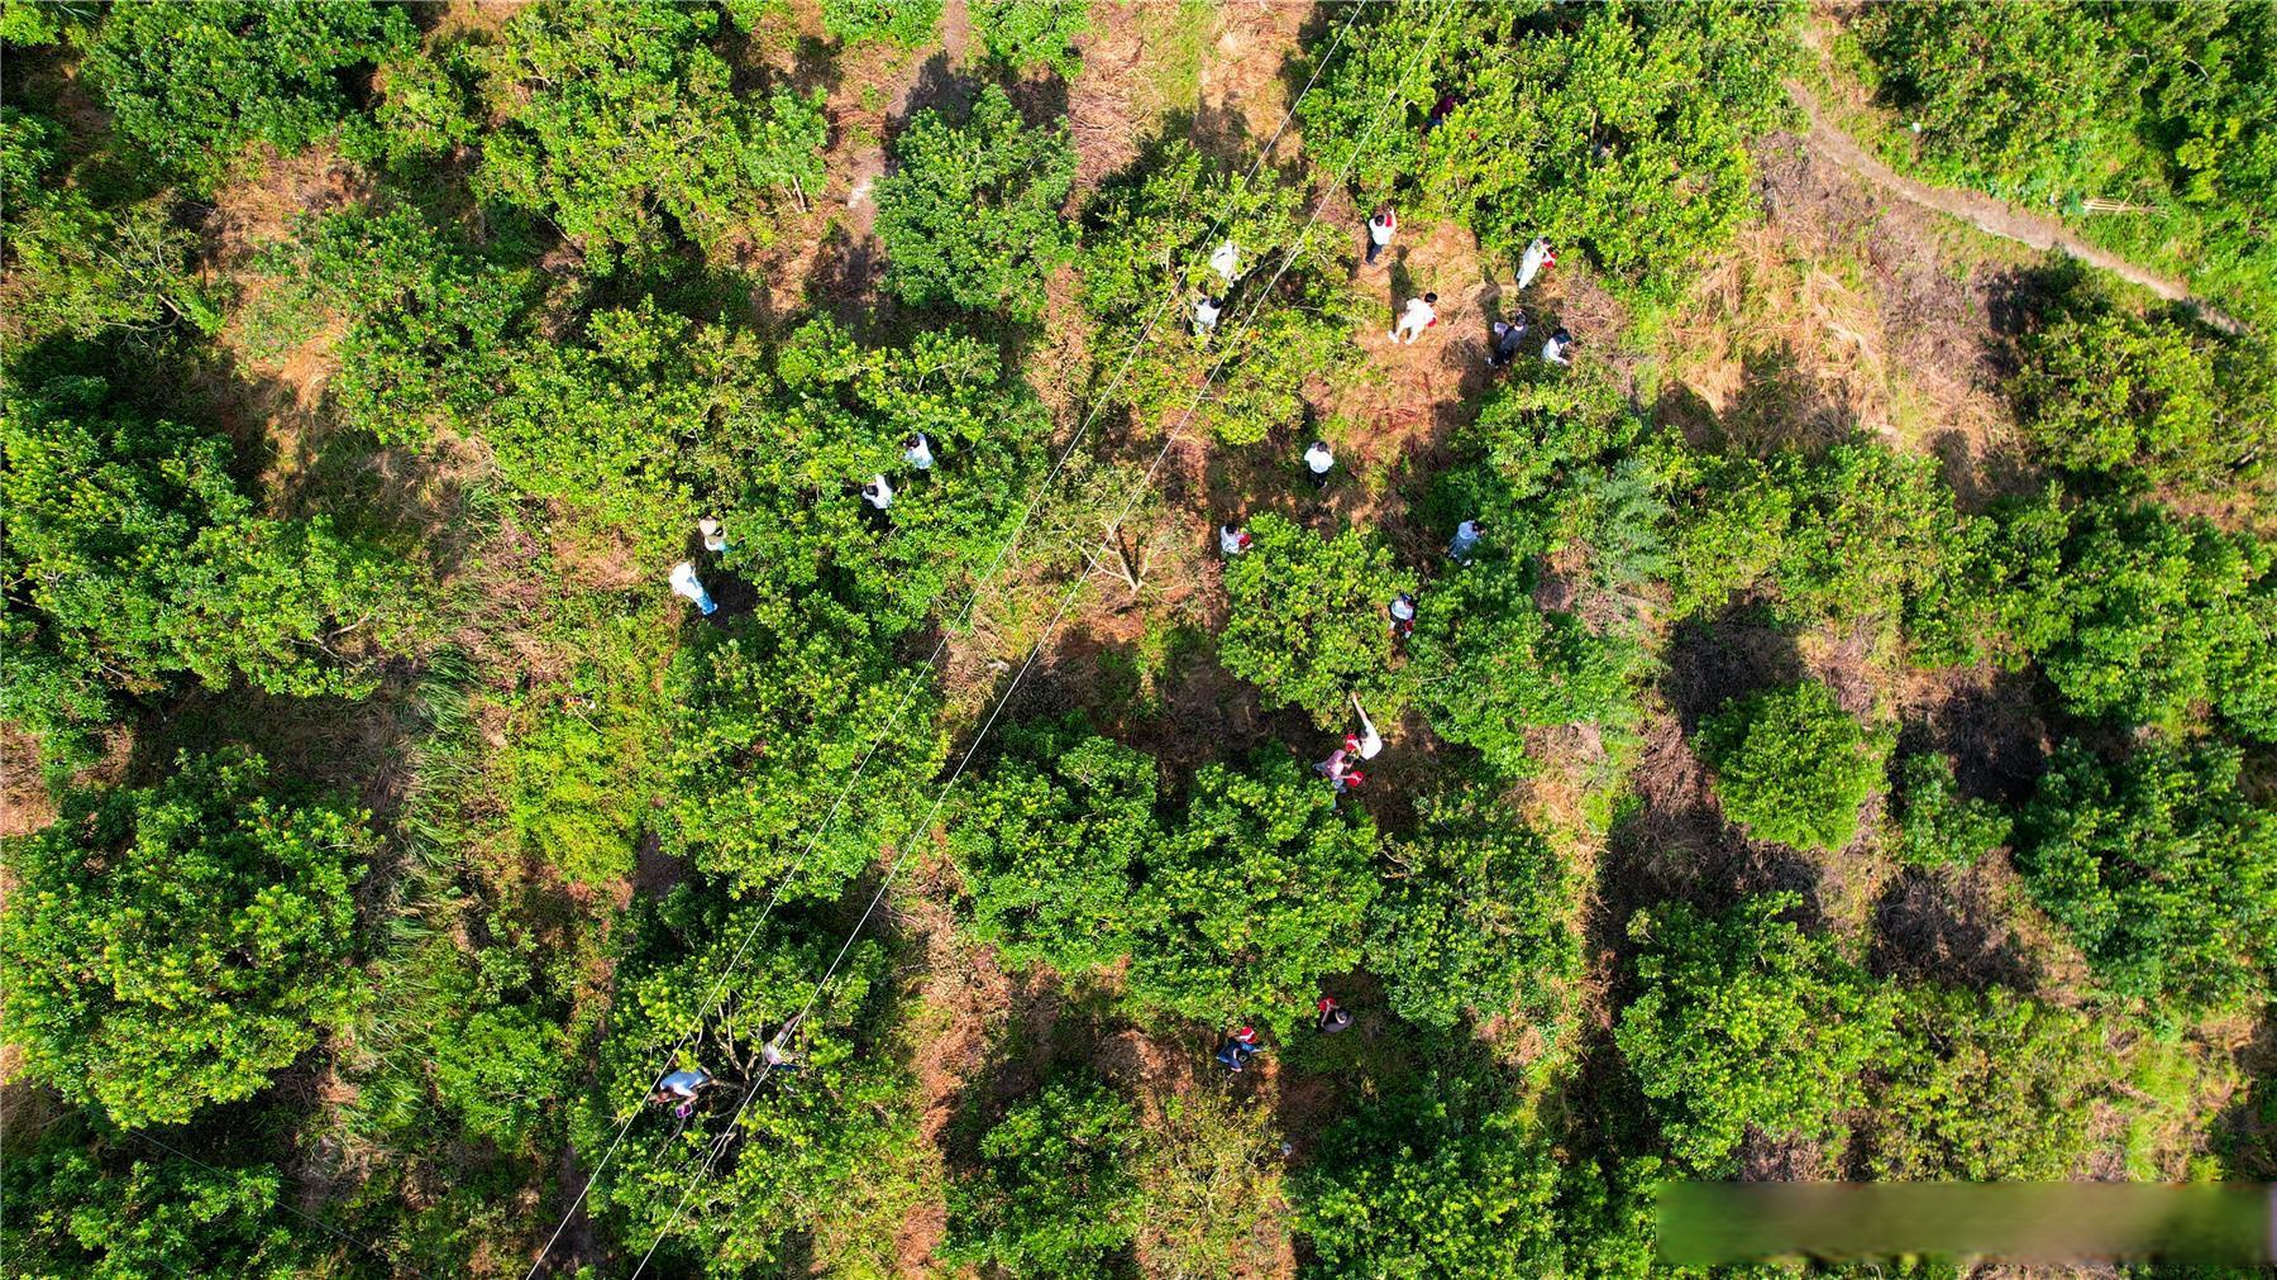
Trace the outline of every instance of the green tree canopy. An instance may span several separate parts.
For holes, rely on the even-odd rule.
[[[894,170],[876,183],[877,232],[889,256],[886,283],[905,301],[922,306],[946,303],[976,311],[1002,312],[1023,323],[1041,318],[1044,280],[1073,257],[1074,230],[1060,212],[1072,186],[1076,160],[1063,126],[1029,129],[1001,88],[985,87],[962,122],[953,125],[938,108],[920,112],[894,144]]]
[[[1351,697],[1356,694],[1374,718],[1388,723],[1406,704],[1406,682],[1391,669],[1393,647],[1386,608],[1393,597],[1414,581],[1395,568],[1382,542],[1356,530],[1325,539],[1279,515],[1267,512],[1250,521],[1251,551],[1228,562],[1224,577],[1231,612],[1219,639],[1219,656],[1231,672],[1259,686],[1265,706],[1298,706],[1324,729],[1351,723]],[[1428,613],[1438,606],[1427,599],[1420,612]]]
[[[359,0],[271,3],[226,0],[181,4],[135,1],[112,6],[88,48],[84,68],[100,90],[115,130],[203,187],[213,185],[249,142],[262,141],[290,154],[329,135],[350,120],[368,129],[348,94],[352,72],[404,51],[416,38],[403,9]]]
[[[2277,823],[2240,791],[2242,760],[2236,750],[2218,747],[2177,748],[2153,743],[2109,764],[2074,744],[2061,749],[2019,825],[2017,861],[2033,898],[2074,933],[2100,981],[2118,994],[2183,1007],[2224,1006],[2265,995],[2277,956]]]
[[[266,1164],[215,1169],[174,1157],[103,1162],[85,1148],[51,1144],[0,1163],[0,1179],[10,1207],[5,1240],[15,1273],[33,1280],[57,1280],[69,1276],[116,1280],[155,1275],[231,1274],[258,1280],[293,1280],[321,1267],[313,1242],[284,1212],[285,1182],[278,1170]]]
[[[1089,0],[977,0],[967,7],[971,23],[991,58],[1019,73],[1041,67],[1053,70],[1064,80],[1072,81],[1082,68],[1082,57],[1074,47],[1075,41],[1090,30]]]
[[[680,232],[707,250],[734,228],[749,226],[764,238],[764,226],[744,211],[753,195],[774,199],[820,185],[826,128],[820,91],[808,98],[784,88],[748,102],[732,91],[730,67],[708,43],[717,27],[717,9],[690,4],[652,5],[631,0],[545,1],[514,16],[503,39],[482,52],[486,100],[504,123],[485,134],[477,188],[550,218],[570,240],[603,265],[620,254],[652,252],[660,243],[667,216]]]
[[[325,804],[293,805],[277,798],[268,766],[258,755],[183,756],[173,774],[150,788],[70,792],[60,821],[9,850],[20,886],[0,924],[0,971],[8,980],[10,1038],[25,1046],[30,1071],[73,1101],[95,1103],[125,1127],[182,1123],[207,1104],[247,1098],[351,1013],[359,986],[349,962],[354,913],[350,889],[372,847],[360,816]]]
[[[1636,915],[1629,933],[1641,948],[1635,966],[1641,992],[1620,1014],[1614,1038],[1650,1104],[1673,1156],[1700,1177],[1728,1177],[1751,1134],[1773,1143],[1796,1138],[1840,1147],[1847,1142],[1847,1113],[1866,1100],[1859,1072],[1882,1055],[1893,1036],[1893,997],[1826,939],[1807,935],[1781,915],[1795,904],[1792,894],[1758,895],[1718,918],[1679,903]]]
[[[1857,831],[1859,807],[1882,781],[1890,743],[1886,735],[1871,732],[1841,709],[1830,690],[1814,680],[1731,700],[1701,724],[1696,742],[1701,756],[1716,773],[1715,787],[1727,817],[1756,838],[1776,841],[1800,849],[1836,850],[1848,844]]]
[[[1128,1249],[1145,1205],[1133,1168],[1142,1135],[1131,1105],[1096,1079],[1062,1076],[1049,1080],[1040,1091],[1013,1104],[979,1139],[979,1167],[949,1187],[949,1237],[940,1255],[953,1265],[980,1265],[1013,1277],[1086,1277],[1115,1275],[1128,1265]]]

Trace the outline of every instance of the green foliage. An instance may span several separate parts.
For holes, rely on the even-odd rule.
[[[1121,744],[1064,727],[1006,730],[1005,755],[964,795],[949,827],[951,846],[970,897],[973,934],[997,946],[1008,964],[1024,966],[1044,962],[1071,973],[1107,967],[1130,947],[1130,869],[1167,839],[1155,815],[1157,765],[1148,757]]]
[[[1284,752],[1262,752],[1245,770],[1206,764],[1193,780],[1183,814],[1155,815],[1165,808],[1145,757],[1099,738],[1077,740],[1070,729],[1015,734],[1013,750],[995,764],[966,804],[953,841],[981,936],[1000,942],[1014,963],[1045,962],[1069,974],[1103,966],[1128,950],[1131,960],[1128,988],[1134,1001],[1202,1021],[1255,1020],[1290,1026],[1312,1004],[1320,977],[1353,968],[1360,959],[1364,919],[1378,888],[1371,863],[1378,836],[1365,813],[1340,814],[1330,788]]]
[[[2176,486],[2190,491],[2222,494],[2260,477],[2264,455],[2277,440],[2277,363],[2266,346],[2249,339],[2226,340],[2178,318],[2142,317],[2110,304],[2074,306],[2022,340],[2022,367],[2009,386],[2025,436],[2053,463],[2072,472],[2109,476],[2128,487]]]
[[[843,938],[836,922],[812,929],[772,918],[753,938],[724,1000],[703,1016],[703,1001],[759,918],[759,905],[729,908],[721,895],[681,886],[663,901],[635,908],[592,1096],[571,1124],[579,1150],[601,1150],[629,1111],[653,1112],[634,1120],[613,1167],[596,1181],[592,1202],[627,1240],[654,1241],[687,1196],[659,1257],[686,1271],[726,1277],[777,1264],[813,1236],[813,1266],[835,1270],[839,1216],[907,1192],[917,1132],[910,1079],[882,1038],[892,1024],[892,979],[885,950],[871,939],[857,943],[784,1049],[799,1060],[794,1070],[769,1073],[745,1110],[735,1108],[761,1069],[760,1047],[806,1004]],[[645,1094],[664,1071],[699,1064],[724,1083],[684,1128],[645,1101]],[[725,1153],[704,1180],[694,1178],[709,1146],[724,1141]],[[881,1228],[890,1241],[908,1205],[895,1202]],[[690,1030],[695,1038],[676,1060],[666,1054]]]
[[[1472,1096],[1471,1082],[1438,1080],[1365,1107],[1332,1127],[1302,1179],[1299,1227],[1313,1242],[1317,1275],[1514,1277],[1560,1273],[1565,1232],[1554,1209],[1561,1173],[1543,1133],[1520,1113]]]
[[[1396,594],[1413,586],[1412,580],[1396,569],[1382,541],[1354,530],[1326,540],[1277,514],[1266,512],[1248,524],[1253,549],[1227,564],[1224,577],[1230,616],[1219,638],[1219,656],[1229,671],[1258,685],[1265,706],[1298,706],[1324,729],[1348,723],[1355,693],[1378,721],[1392,721],[1406,704],[1406,685],[1390,668],[1393,647],[1386,608]],[[1418,613],[1427,617],[1438,605],[1425,599]]]
[[[1578,724],[1623,728],[1635,720],[1632,689],[1645,657],[1634,641],[1594,633],[1571,613],[1540,609],[1534,602],[1530,572],[1507,558],[1489,555],[1436,584],[1410,646],[1414,658],[1408,672],[1435,730],[1445,738],[1477,748],[1493,768],[1509,777],[1524,777],[1535,770],[1525,739],[1527,729]]]
[[[2141,747],[2119,762],[2106,763],[2073,744],[2061,749],[2019,825],[2017,862],[2034,900],[2073,932],[2100,982],[2118,994],[2183,1009],[2232,1006],[2267,994],[2272,963],[2277,961],[2277,824],[2240,792],[2241,756],[2219,747],[2180,748],[2154,744]]]
[[[915,827],[948,744],[935,722],[936,695],[927,671],[912,672],[894,657],[870,621],[821,594],[763,599],[753,615],[725,633],[705,629],[678,657],[668,677],[667,701],[683,709],[672,734],[665,827],[670,843],[709,874],[728,878],[739,893],[777,890],[794,897],[833,895],[888,847],[921,838]]]
[[[1962,798],[1957,792],[1952,760],[1942,754],[1924,753],[1905,756],[1896,769],[1899,838],[1895,850],[1900,861],[1916,867],[1967,866],[2008,842],[2012,821],[1991,801]]]
[[[276,798],[267,765],[258,755],[183,756],[173,774],[151,788],[67,793],[59,822],[9,849],[17,889],[0,924],[0,975],[6,978],[10,1040],[25,1046],[28,1071],[74,1101],[97,1104],[124,1126],[182,1123],[206,1104],[246,1098],[349,1015],[358,990],[348,961],[354,913],[350,890],[371,847],[360,816],[326,805],[293,805]]]
[[[419,161],[434,160],[479,142],[484,117],[474,89],[480,73],[468,44],[442,43],[432,50],[416,48],[401,53],[382,64],[375,84],[383,97],[373,113],[379,132],[377,150],[400,169]]]
[[[1131,1105],[1097,1080],[1062,1077],[1049,1081],[1040,1092],[1013,1105],[979,1140],[980,1168],[949,1186],[949,1236],[939,1255],[951,1265],[977,1265],[1010,1276],[1086,1277],[1114,1274],[1133,1237],[1144,1203],[1132,1168],[1141,1133]]]
[[[484,97],[503,122],[485,135],[477,189],[543,215],[603,267],[621,253],[647,254],[661,247],[667,216],[680,232],[708,251],[748,219],[743,211],[754,193],[771,198],[820,184],[826,131],[820,89],[810,98],[779,88],[760,101],[745,101],[732,91],[730,66],[707,44],[717,26],[717,10],[693,5],[650,5],[628,0],[576,4],[547,0],[515,16],[500,42],[483,50]]]
[[[1890,744],[1887,735],[1871,732],[1840,708],[1830,689],[1812,680],[1788,687],[1730,700],[1702,723],[1695,743],[1702,758],[1716,773],[1715,787],[1726,816],[1755,838],[1776,841],[1798,849],[1832,851],[1846,846],[1857,831],[1859,807],[1882,780]]]
[[[1113,392],[1146,422],[1183,428],[1190,416],[1227,444],[1254,444],[1303,420],[1305,381],[1331,374],[1352,359],[1351,331],[1361,323],[1347,279],[1349,259],[1339,237],[1306,230],[1311,221],[1304,189],[1263,165],[1252,179],[1246,157],[1213,159],[1184,139],[1158,141],[1144,150],[1133,168],[1105,184],[1086,211],[1080,274],[1084,305],[1100,331],[1149,335]],[[1227,305],[1216,331],[1204,338],[1189,331],[1195,295],[1224,288],[1207,261],[1228,240],[1237,246],[1242,277],[1225,297]],[[1204,405],[1198,392],[1214,369],[1217,377]]]
[[[1926,985],[1903,993],[1896,1005],[1897,1044],[1876,1068],[1874,1136],[1866,1145],[1868,1166],[1878,1180],[2059,1181],[2074,1176],[2093,1142],[2097,1106],[2120,1071],[2096,1022],[2084,1014],[1994,989],[1983,993]]]
[[[890,259],[886,282],[904,301],[921,306],[947,303],[977,311],[1001,311],[1021,322],[1034,322],[1041,317],[1042,282],[1073,256],[1074,232],[1060,211],[1071,189],[1076,161],[1064,127],[1029,129],[1001,88],[985,87],[962,124],[953,126],[937,108],[920,112],[894,144],[895,169],[877,183],[877,231]]]
[[[0,421],[0,493],[10,512],[0,556],[11,591],[12,628],[33,647],[22,659],[43,672],[32,688],[11,694],[11,713],[44,732],[65,731],[105,690],[137,693],[156,689],[173,673],[191,672],[216,689],[240,677],[271,693],[356,695],[372,685],[364,642],[387,646],[409,621],[405,570],[376,546],[338,534],[323,515],[302,521],[262,517],[230,476],[228,443],[170,421],[149,419],[99,378],[49,378],[34,390],[13,385]]]
[[[1780,124],[1785,110],[1782,81],[1795,59],[1791,6],[1720,3],[1673,6],[1604,5],[1574,13],[1532,3],[1397,7],[1358,25],[1302,106],[1305,136],[1319,163],[1332,171],[1351,162],[1356,203],[1366,207],[1394,190],[1414,193],[1415,212],[1451,216],[1473,229],[1486,251],[1514,259],[1537,234],[1578,249],[1606,272],[1654,294],[1672,293],[1689,262],[1722,244],[1755,211],[1748,141]],[[1353,156],[1384,109],[1386,92],[1395,92],[1400,114],[1378,129],[1368,152]],[[1443,93],[1456,104],[1436,130],[1421,127]],[[1341,24],[1322,24],[1322,43]]]
[[[265,142],[289,154],[332,135],[345,124],[368,129],[348,94],[351,72],[404,51],[416,38],[404,10],[359,0],[271,3],[214,0],[196,4],[140,2],[113,5],[86,52],[84,70],[99,88],[114,130],[202,186],[210,188],[251,141]]]
[[[1064,80],[1073,81],[1082,69],[1082,57],[1074,47],[1076,41],[1090,30],[1090,0],[976,0],[968,8],[971,25],[992,59],[1015,71],[1023,73],[1040,67],[1052,70]]]
[[[1420,806],[1422,821],[1416,834],[1392,841],[1387,855],[1406,872],[1390,878],[1369,912],[1368,967],[1383,978],[1388,1005],[1403,1019],[1443,1031],[1452,1030],[1464,1016],[1491,1017],[1517,1004],[1529,1018],[1541,1020],[1558,1014],[1581,971],[1579,940],[1569,922],[1576,881],[1561,855],[1539,834],[1476,798],[1430,797]]]
[[[476,259],[457,238],[430,225],[414,208],[400,207],[384,213],[350,212],[326,219],[301,243],[275,251],[270,266],[280,274],[300,273],[312,302],[349,320],[336,348],[342,367],[327,386],[344,423],[371,431],[384,442],[423,443],[438,425],[463,431],[489,407],[506,384],[516,355],[512,332],[526,302],[524,279]]]
[[[1222,1090],[1198,1089],[1164,1098],[1138,1170],[1148,1200],[1141,1227],[1140,1252],[1171,1275],[1228,1276],[1242,1257],[1255,1255],[1260,1241],[1273,1240],[1284,1230],[1282,1186],[1286,1157],[1279,1153],[1274,1109],[1262,1100],[1242,1100]]]
[[[310,1273],[317,1261],[284,1213],[285,1179],[269,1164],[214,1169],[172,1157],[107,1166],[86,1150],[53,1144],[31,1154],[0,1162],[0,1178],[10,1210],[5,1239],[14,1274],[33,1280],[87,1277],[115,1280],[157,1275],[230,1274],[256,1280],[290,1280]]]
[[[1339,813],[1331,789],[1285,752],[1266,750],[1243,772],[1218,764],[1205,765],[1195,777],[1184,824],[1146,863],[1132,903],[1139,922],[1129,977],[1133,997],[1195,1020],[1222,1024],[1250,1018],[1287,1028],[1312,1006],[1322,977],[1352,969],[1361,960],[1363,920],[1378,887],[1371,861],[1378,837],[1372,821],[1360,810]]]
[[[848,45],[882,42],[913,49],[931,41],[944,9],[944,0],[821,0],[823,27],[831,38]]]
[[[1629,934],[1641,947],[1635,967],[1641,993],[1620,1013],[1614,1039],[1658,1119],[1672,1155],[1699,1177],[1728,1177],[1737,1169],[1737,1154],[1752,1135],[1773,1142],[1796,1138],[1840,1148],[1847,1139],[1847,1113],[1865,1102],[1859,1071],[1880,1058],[1894,1033],[1891,996],[1825,938],[1809,936],[1780,916],[1796,903],[1791,894],[1752,897],[1721,917],[1707,917],[1681,902],[1635,916]]]
[[[2210,3],[2181,5],[2034,5],[1996,12],[1946,5],[1879,6],[1859,12],[1853,28],[1861,69],[1880,98],[1917,129],[1886,142],[1883,153],[1929,177],[2063,212],[2086,237],[2125,256],[2184,272],[2199,290],[2265,314],[2276,298],[2277,262],[2265,219],[2277,190],[2277,80],[2277,26],[2263,5]],[[2124,216],[2090,214],[2083,205],[2091,197],[2145,206]]]
[[[562,1027],[541,1021],[525,1008],[506,1006],[476,1011],[448,1033],[434,1038],[433,1078],[436,1092],[462,1119],[469,1134],[505,1141],[527,1132],[553,1101],[566,1093],[570,1069]]]

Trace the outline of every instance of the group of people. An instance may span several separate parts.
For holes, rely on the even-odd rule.
[[[651,1105],[670,1106],[676,1117],[685,1120],[692,1114],[703,1091],[719,1082],[706,1070],[696,1067],[675,1070],[660,1079],[649,1096]],[[799,1069],[799,1060],[785,1050],[784,1044],[800,1019],[795,1017],[779,1028],[775,1035],[760,1042],[760,1057],[768,1073],[788,1074]]]
[[[1243,1073],[1262,1047],[1257,1030],[1252,1025],[1243,1025],[1227,1033],[1214,1055],[1215,1060],[1233,1073]],[[1353,1026],[1353,1015],[1333,997],[1323,995],[1316,1004],[1316,1031],[1324,1035],[1337,1035]]]

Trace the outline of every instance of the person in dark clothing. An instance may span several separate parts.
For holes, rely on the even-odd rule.
[[[1526,318],[1521,314],[1508,321],[1496,321],[1492,327],[1493,340],[1487,359],[1489,366],[1496,369],[1508,367],[1522,348],[1529,328]]]
[[[1454,110],[1457,104],[1454,95],[1450,93],[1443,93],[1429,113],[1422,131],[1426,136],[1444,122],[1445,118]]]

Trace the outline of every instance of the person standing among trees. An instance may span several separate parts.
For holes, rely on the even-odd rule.
[[[729,545],[724,536],[722,524],[718,519],[706,515],[697,522],[703,548],[706,552],[721,553],[727,550]]]
[[[1468,566],[1483,536],[1483,524],[1474,518],[1460,522],[1445,553],[1459,564]]]
[[[910,437],[905,443],[904,458],[907,463],[920,472],[929,472],[935,464],[935,458],[931,450],[929,441],[925,433],[919,432]]]
[[[1231,523],[1221,524],[1218,533],[1218,542],[1222,556],[1229,560],[1247,552],[1250,548],[1252,540],[1247,531]]]
[[[1221,278],[1226,289],[1230,289],[1240,275],[1239,266],[1239,251],[1237,245],[1229,239],[1221,244],[1210,256],[1209,265]]]
[[[1198,335],[1206,335],[1214,331],[1225,303],[1223,299],[1205,293],[1198,298],[1195,304],[1191,330]]]
[[[1398,221],[1392,206],[1387,202],[1379,207],[1366,223],[1368,242],[1365,261],[1369,265],[1375,265],[1382,251],[1389,244],[1398,227]]]
[[[1318,1018],[1316,1029],[1323,1035],[1336,1035],[1350,1028],[1353,1020],[1352,1016],[1333,996],[1324,996],[1317,1002]]]
[[[1530,243],[1522,256],[1521,266],[1518,278],[1518,289],[1523,290],[1531,284],[1541,270],[1555,264],[1556,260],[1554,253],[1545,238],[1537,237]]]
[[[1335,465],[1335,458],[1326,440],[1315,440],[1306,449],[1303,456],[1311,481],[1316,489],[1324,490],[1328,484],[1330,472]]]
[[[1402,592],[1391,601],[1388,607],[1391,633],[1395,640],[1403,641],[1412,636],[1415,626],[1417,599],[1412,593]]]
[[[1347,746],[1362,760],[1372,760],[1382,751],[1384,743],[1380,734],[1365,711],[1355,692],[1351,697],[1362,732],[1358,735],[1347,735]]]
[[[688,561],[681,561],[673,567],[669,575],[669,582],[673,592],[693,602],[704,616],[711,616],[716,612],[718,606],[702,585],[694,564]]]
[[[1485,361],[1490,367],[1499,369],[1508,367],[1522,347],[1528,328],[1528,322],[1522,313],[1507,321],[1496,321],[1492,326],[1493,339]]]
[[[872,481],[861,489],[861,498],[877,512],[884,513],[890,506],[894,497],[894,490],[882,473],[873,477]]]
[[[1570,349],[1573,343],[1572,337],[1568,331],[1561,327],[1548,338],[1541,351],[1541,358],[1547,363],[1560,366],[1570,366]]]
[[[699,1068],[676,1071],[662,1078],[651,1096],[651,1102],[658,1105],[675,1104],[675,1116],[684,1119],[693,1111],[693,1104],[700,1091],[713,1081],[709,1073]]]
[[[1437,316],[1435,305],[1437,298],[1435,292],[1427,292],[1419,298],[1410,298],[1394,329],[1388,336],[1393,343],[1405,342],[1410,344],[1418,338],[1423,330],[1436,324]]]

